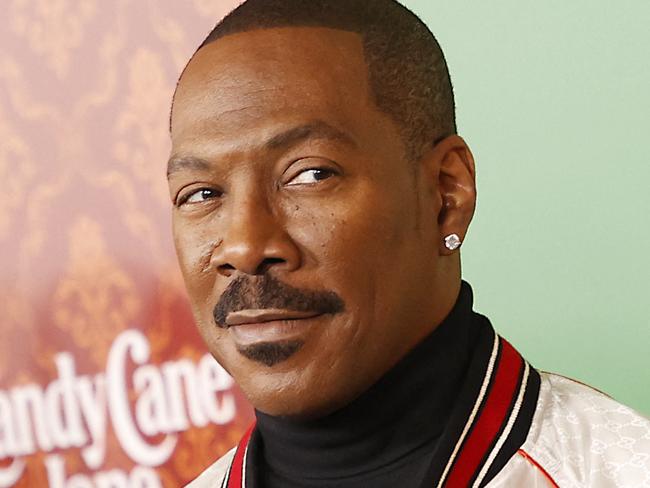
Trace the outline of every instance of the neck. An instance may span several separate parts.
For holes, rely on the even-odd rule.
[[[353,477],[388,469],[404,463],[419,453],[430,453],[442,431],[458,393],[457,388],[462,382],[478,332],[472,309],[472,293],[468,284],[463,284],[457,301],[450,313],[438,327],[372,387],[347,406],[325,417],[309,421],[272,417],[257,411],[258,430],[263,446],[264,463],[273,471],[286,478],[296,481],[303,479],[337,479]]]

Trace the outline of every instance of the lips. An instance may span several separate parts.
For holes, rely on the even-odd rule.
[[[290,341],[303,341],[317,323],[317,319],[324,314],[317,312],[302,312],[277,309],[252,309],[228,313],[226,320],[225,327],[237,344],[241,347],[262,343],[276,343]]]
[[[225,324],[228,328],[237,326],[257,324],[262,325],[269,322],[292,321],[313,318],[322,314],[320,312],[308,311],[295,311],[279,309],[249,309],[229,313],[226,318]]]

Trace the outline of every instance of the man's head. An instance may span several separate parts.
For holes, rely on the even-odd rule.
[[[443,246],[444,236],[455,232],[464,238],[474,207],[474,169],[470,152],[455,132],[452,92],[442,54],[428,29],[412,14],[391,0],[249,0],[216,27],[189,63],[179,82],[171,117],[172,149],[169,171],[175,242],[198,326],[212,353],[233,376],[256,408],[273,415],[318,416],[344,405],[369,387],[437,325],[451,309],[460,287],[460,257]]]
[[[357,33],[361,38],[373,100],[379,109],[391,116],[402,134],[410,157],[416,158],[425,146],[430,145],[432,134],[436,140],[456,133],[456,125],[453,89],[444,55],[437,41],[425,24],[405,7],[393,0],[292,0],[248,0],[218,24],[206,38],[198,49],[230,34],[260,29],[287,27],[325,27]]]

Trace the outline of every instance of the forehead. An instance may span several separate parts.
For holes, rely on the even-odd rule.
[[[289,124],[324,119],[336,126],[349,127],[365,123],[372,124],[368,113],[376,111],[371,99],[361,37],[357,34],[333,29],[308,27],[264,29],[230,35],[205,46],[199,50],[186,69],[179,83],[172,113],[172,143],[177,148],[200,135],[208,134],[213,138],[244,132],[251,134],[250,128],[259,128],[259,138],[265,137],[265,127],[269,132],[278,121]]]

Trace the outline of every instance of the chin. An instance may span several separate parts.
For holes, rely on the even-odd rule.
[[[234,378],[248,400],[256,410],[271,416],[287,417],[299,419],[306,419],[320,417],[336,409],[339,403],[334,400],[338,395],[334,392],[328,390],[327,386],[332,384],[327,380],[331,375],[313,374],[324,370],[310,361],[306,364],[301,360],[299,351],[286,360],[270,366],[248,360],[250,366],[242,369],[236,368]]]

